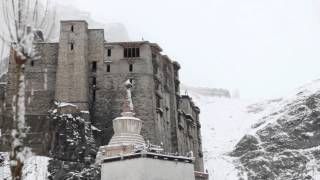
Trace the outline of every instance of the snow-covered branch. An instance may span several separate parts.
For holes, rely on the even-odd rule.
[[[1,60],[8,56],[9,49],[12,52],[10,58],[14,60],[16,69],[16,78],[13,83],[14,83],[16,89],[12,104],[13,114],[13,125],[11,135],[12,136],[11,143],[10,162],[12,177],[13,180],[20,180],[22,177],[22,171],[25,159],[26,159],[32,154],[30,149],[24,143],[28,129],[25,120],[25,113],[26,109],[25,104],[25,63],[29,60],[35,60],[38,56],[34,46],[34,41],[43,41],[49,37],[54,27],[55,18],[54,1],[50,0],[2,0],[0,3],[0,23],[5,26],[0,28],[0,60]]]

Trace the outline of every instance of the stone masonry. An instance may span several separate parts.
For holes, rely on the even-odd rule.
[[[191,151],[196,158],[195,171],[204,172],[202,154],[199,115],[200,111],[189,96],[180,96],[179,63],[171,60],[168,56],[160,54],[162,50],[157,44],[146,41],[132,42],[105,42],[104,31],[100,29],[89,29],[86,21],[61,21],[60,42],[56,43],[50,43],[36,42],[35,45],[41,59],[26,63],[26,99],[27,111],[26,118],[28,124],[31,128],[27,138],[29,144],[37,154],[48,155],[52,147],[50,127],[48,119],[48,111],[53,108],[55,101],[70,103],[77,105],[81,111],[90,111],[90,116],[87,120],[96,128],[93,132],[97,147],[107,145],[113,133],[112,120],[119,116],[126,93],[123,89],[123,85],[129,78],[133,85],[132,94],[136,116],[143,121],[141,133],[145,140],[157,145],[162,145],[166,152],[175,153],[185,155]],[[8,137],[12,123],[12,100],[15,89],[15,66],[12,56],[9,63],[8,80],[0,86],[0,97],[1,109],[0,126],[3,137],[0,142],[0,151],[8,151],[8,143],[4,140]]]

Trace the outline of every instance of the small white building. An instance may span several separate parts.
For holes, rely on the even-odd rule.
[[[101,180],[195,180],[193,160],[189,158],[176,157],[157,154],[145,152],[122,156],[120,157],[113,157],[104,159],[101,164]]]

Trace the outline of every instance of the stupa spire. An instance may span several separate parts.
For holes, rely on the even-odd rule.
[[[132,95],[131,90],[133,86],[131,82],[129,81],[131,80],[127,80],[125,83],[126,91],[126,96],[125,101],[123,105],[122,112],[125,113],[132,112],[132,113],[134,112],[134,108],[132,99]]]

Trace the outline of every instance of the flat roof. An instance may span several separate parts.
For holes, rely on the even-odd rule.
[[[148,152],[139,152],[141,153],[137,153],[120,156],[117,156],[103,159],[102,162],[102,164],[111,162],[120,161],[131,159],[144,158],[157,159],[162,160],[179,162],[188,163],[194,163],[194,158],[185,157],[181,156],[175,156],[160,154]]]
[[[83,22],[87,24],[89,23],[85,20],[61,20],[60,23],[64,23],[75,22]]]

